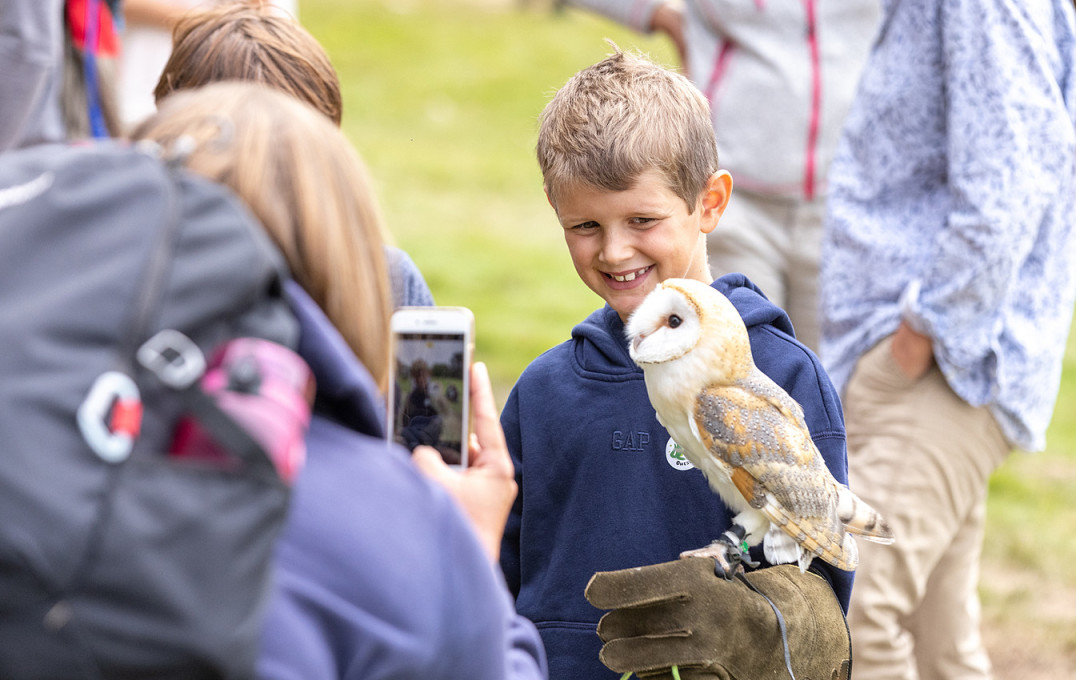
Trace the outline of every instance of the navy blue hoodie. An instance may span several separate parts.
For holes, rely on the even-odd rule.
[[[293,680],[422,678],[426,680],[538,680],[546,675],[540,640],[532,625],[514,612],[509,593],[460,509],[444,490],[421,475],[403,448],[388,445],[383,436],[384,410],[372,379],[313,301],[301,289],[289,283],[289,295],[301,326],[299,353],[313,369],[317,382],[315,412],[307,438],[307,463],[295,485],[290,514],[276,549],[275,586],[266,618],[258,677]]]
[[[584,600],[584,588],[594,572],[635,567],[677,559],[679,552],[708,545],[731,525],[730,513],[700,472],[674,453],[647,397],[643,372],[629,357],[624,326],[615,311],[606,305],[573,329],[572,339],[544,353],[528,366],[514,387],[502,414],[502,422],[515,465],[519,492],[502,544],[502,565],[519,613],[536,623],[545,644],[552,680],[618,678],[597,660],[601,644],[595,626],[603,613]],[[801,404],[815,442],[838,482],[848,482],[843,416],[838,396],[815,354],[794,339],[790,319],[741,274],[729,274],[712,285],[728,296],[746,322],[756,365]],[[814,564],[830,582],[843,608],[847,608],[853,576],[816,560]],[[752,555],[764,563],[759,547]]]

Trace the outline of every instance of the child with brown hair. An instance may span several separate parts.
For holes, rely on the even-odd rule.
[[[173,34],[173,50],[154,92],[157,101],[176,91],[198,87],[214,82],[229,80],[259,82],[291,95],[317,109],[339,127],[342,119],[342,98],[339,78],[325,50],[295,19],[264,0],[245,0],[194,10],[178,21]],[[434,304],[434,299],[420,271],[406,252],[388,244],[386,254],[391,279],[393,306],[428,306]],[[386,231],[382,238],[390,239]]]
[[[238,80],[260,82],[293,95],[318,109],[339,126],[342,118],[342,98],[338,76],[323,48],[295,19],[266,1],[247,0],[197,8],[179,20],[174,28],[172,53],[153,93],[158,102],[173,91],[195,87],[222,80]]]

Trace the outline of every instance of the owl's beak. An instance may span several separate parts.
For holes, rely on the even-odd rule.
[[[632,350],[637,350],[642,341],[647,337],[647,333],[640,333],[634,337],[632,341]]]

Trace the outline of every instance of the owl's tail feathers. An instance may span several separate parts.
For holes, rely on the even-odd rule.
[[[882,544],[892,544],[895,539],[894,535],[886,520],[880,513],[857,496],[845,486],[838,484],[838,518],[849,532],[860,536],[869,541]]]

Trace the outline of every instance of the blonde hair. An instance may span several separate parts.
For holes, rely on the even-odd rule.
[[[554,96],[540,116],[537,155],[547,193],[555,208],[558,191],[581,182],[607,191],[627,191],[644,171],[655,169],[663,175],[669,189],[684,200],[692,212],[711,175],[719,170],[717,146],[707,101],[688,79],[641,56],[631,55],[617,50],[614,54],[574,75]]]
[[[177,90],[188,89],[223,80],[239,80],[260,82],[288,93],[308,103],[340,125],[342,116],[342,99],[339,78],[325,50],[297,21],[263,0],[248,0],[244,2],[232,2],[192,11],[179,20],[173,30],[173,50],[153,93],[157,101]]]
[[[362,161],[343,134],[322,115],[295,98],[255,83],[225,82],[177,93],[161,101],[158,112],[136,128],[132,138],[152,140],[167,148],[176,148],[177,138],[188,137],[194,144],[184,164],[192,171],[233,189],[260,221],[283,254],[295,279],[317,302],[382,389],[386,388],[389,363],[389,317],[391,313],[391,293],[385,260],[382,220],[369,175]]]

